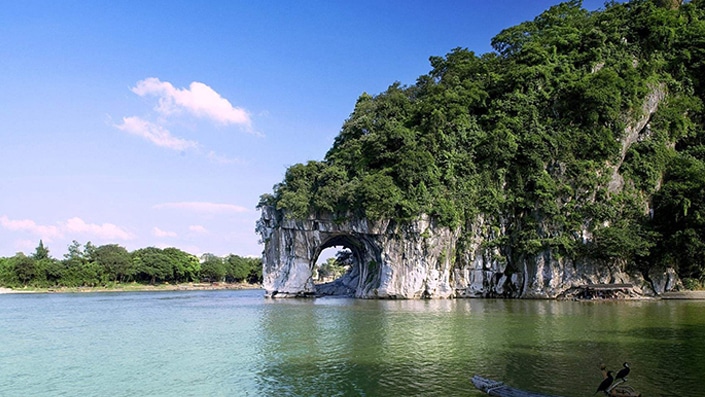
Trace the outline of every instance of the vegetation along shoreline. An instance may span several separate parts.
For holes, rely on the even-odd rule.
[[[257,288],[262,278],[262,263],[260,258],[243,257],[233,254],[222,257],[207,253],[199,257],[176,248],[162,248],[150,247],[130,251],[116,244],[95,246],[89,242],[83,245],[75,241],[68,247],[68,252],[62,260],[51,257],[48,249],[40,240],[35,252],[29,255],[20,252],[11,257],[0,257],[0,293],[15,292],[67,292],[192,290]]]
[[[86,287],[63,287],[41,288],[31,288],[25,287],[17,289],[0,287],[0,294],[29,294],[52,293],[102,293],[107,292],[111,293],[118,292],[150,292],[183,291],[229,290],[260,289],[261,285],[257,284],[243,283],[229,283],[225,282],[221,283],[189,283],[148,285],[136,283],[118,284],[106,286]]]

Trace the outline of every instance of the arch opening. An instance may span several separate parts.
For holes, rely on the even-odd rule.
[[[352,252],[350,249],[344,246],[333,246],[322,250],[318,257],[313,272],[313,281],[315,285],[325,284],[336,280],[349,271],[354,262]]]
[[[315,292],[316,296],[355,296],[359,286],[360,265],[364,254],[364,245],[359,241],[351,236],[345,235],[338,235],[329,239],[318,247],[312,262],[312,270]]]

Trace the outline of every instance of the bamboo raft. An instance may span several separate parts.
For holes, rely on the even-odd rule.
[[[507,385],[502,382],[493,380],[476,375],[474,375],[471,380],[475,387],[491,396],[498,397],[562,397],[517,389]],[[642,395],[632,388],[633,387],[618,385],[622,382],[618,382],[609,389],[609,395],[613,397],[639,397]]]
[[[478,375],[474,375],[472,378],[472,382],[476,388],[486,393],[491,396],[498,397],[560,397],[517,389],[504,384],[503,382],[497,381],[482,377]]]

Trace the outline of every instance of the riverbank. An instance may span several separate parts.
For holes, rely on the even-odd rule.
[[[687,291],[681,291],[667,292],[661,295],[661,299],[674,300],[705,300],[705,290],[692,290]]]
[[[17,293],[90,293],[109,292],[174,291],[222,290],[258,289],[262,286],[258,284],[240,283],[192,283],[170,284],[146,285],[136,283],[118,284],[120,283],[106,287],[64,287],[42,288],[27,288],[15,289],[0,287],[0,294]]]
[[[31,288],[26,287],[21,289],[16,289],[0,287],[0,294],[44,293],[89,293],[112,292],[129,292],[180,291],[221,290],[262,289],[261,284],[237,283],[192,283],[170,284],[146,285],[135,283],[128,283],[126,284],[116,284],[112,286],[104,287],[77,287]],[[656,297],[656,299],[673,300],[705,300],[705,290],[695,290],[691,291],[678,291],[668,292]],[[640,298],[631,298],[628,300],[638,299]]]

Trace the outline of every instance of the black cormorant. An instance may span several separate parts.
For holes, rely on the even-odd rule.
[[[616,379],[622,379],[622,381],[626,381],[626,376],[630,373],[630,369],[628,361],[623,363],[623,368],[619,371],[618,372],[615,378]]]
[[[602,391],[606,394],[607,394],[607,390],[612,383],[614,379],[612,375],[614,371],[608,371],[607,373],[607,377],[601,382],[597,389],[595,393],[596,394],[601,391]]]

